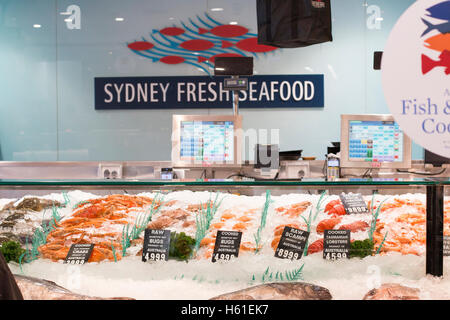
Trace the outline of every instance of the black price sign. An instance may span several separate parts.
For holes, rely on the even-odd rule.
[[[347,214],[366,213],[370,212],[369,211],[365,202],[361,194],[360,193],[354,194],[356,193],[350,193],[346,194],[342,192],[339,196]]]
[[[242,234],[242,232],[234,231],[226,231],[218,230],[215,243],[214,251],[212,257],[212,261],[213,263],[219,260],[224,260],[228,261],[233,257],[238,257],[239,253]]]
[[[446,256],[450,256],[450,236],[444,236],[443,241],[443,255]]]
[[[160,261],[164,260],[167,261],[169,257],[170,235],[170,230],[146,229],[144,237],[144,242],[142,256],[142,262],[151,261]]]
[[[86,263],[89,259],[92,253],[94,246],[94,244],[72,244],[66,257],[64,263],[71,264],[81,265]]]
[[[275,252],[275,257],[283,259],[297,260],[301,258],[303,254],[306,243],[310,233],[302,230],[286,226],[284,229],[278,245]]]
[[[334,260],[344,258],[349,258],[350,244],[350,230],[324,230],[324,243],[323,258],[327,260]]]

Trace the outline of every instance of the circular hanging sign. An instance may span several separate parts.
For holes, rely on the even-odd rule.
[[[419,0],[412,5],[400,18],[390,34],[382,59],[382,77],[384,94],[390,110],[396,121],[404,132],[416,143],[432,152],[442,156],[450,158],[450,0]]]

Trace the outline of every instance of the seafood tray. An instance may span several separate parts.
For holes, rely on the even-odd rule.
[[[94,243],[94,249],[89,262],[117,262],[128,256],[142,254],[143,231],[129,239],[130,229],[167,229],[188,235],[198,240],[197,250],[192,254],[191,259],[211,259],[217,230],[233,230],[243,232],[240,255],[260,253],[273,256],[285,225],[310,231],[309,244],[306,255],[322,254],[323,246],[323,234],[325,229],[350,230],[352,241],[368,239],[371,230],[375,250],[381,255],[397,252],[403,255],[424,255],[426,238],[425,227],[426,217],[425,194],[414,194],[364,197],[370,211],[366,214],[347,214],[338,196],[326,195],[291,194],[278,196],[247,196],[224,193],[177,191],[166,194],[146,193],[135,195],[114,194],[103,197],[78,191],[65,194],[36,197],[26,197],[6,202],[0,210],[0,241],[14,240],[23,243],[32,242],[33,232],[53,219],[53,227],[48,231],[42,244],[38,247],[38,259],[49,259],[56,262],[65,259],[71,245],[78,243]],[[199,239],[197,224],[199,217],[207,211],[214,213],[202,235]],[[445,200],[444,235],[450,235],[450,200]],[[266,204],[267,225],[261,228],[261,221]],[[255,240],[258,229],[260,238]],[[59,219],[54,218],[55,210]],[[377,215],[374,222],[375,211]]]

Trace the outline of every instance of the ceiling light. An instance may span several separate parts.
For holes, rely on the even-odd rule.
[[[117,17],[116,16],[115,21],[121,22],[124,21],[124,18],[122,17]]]
[[[228,24],[232,25],[236,25],[239,23],[236,21],[232,21]]]
[[[71,18],[67,18],[63,20],[66,22],[72,22],[72,19]]]
[[[41,25],[39,24],[35,24],[34,23],[33,28],[41,28]]]
[[[221,8],[212,8],[209,10],[214,11],[222,11],[225,9]]]

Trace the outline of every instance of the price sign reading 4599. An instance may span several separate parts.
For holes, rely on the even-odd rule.
[[[324,230],[324,243],[323,258],[327,260],[335,260],[343,258],[349,258],[350,244],[350,230]]]
[[[225,260],[227,261],[233,258],[237,258],[239,254],[240,244],[241,242],[242,232],[234,231],[226,231],[218,230],[215,243],[214,251],[212,257],[212,261],[213,263],[219,260]]]
[[[286,226],[284,229],[281,237],[275,252],[275,257],[283,259],[297,260],[302,258],[303,253],[305,248],[306,242],[309,236],[309,232],[294,228]]]

